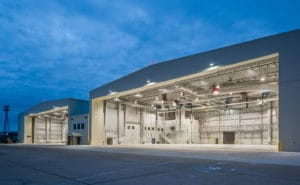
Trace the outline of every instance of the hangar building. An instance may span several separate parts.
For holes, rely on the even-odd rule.
[[[300,88],[299,76],[300,62],[300,29],[263,38],[226,47],[151,65],[126,76],[90,91],[90,144],[94,145],[119,144],[238,144],[278,145],[280,150],[289,151],[300,151],[300,124],[299,120],[300,100],[299,92]]]
[[[84,100],[80,100],[76,99],[67,98],[63,99],[51,101],[46,101],[34,106],[19,114],[19,138],[20,142],[30,144],[60,143],[65,144],[89,144],[89,131],[88,127],[89,121],[89,102]]]

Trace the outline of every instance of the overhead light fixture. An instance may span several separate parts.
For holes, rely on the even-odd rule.
[[[112,95],[117,93],[117,92],[110,90],[109,89],[109,94]]]
[[[119,97],[117,97],[113,99],[115,100],[113,101],[120,102],[121,101]]]
[[[210,67],[206,70],[211,70],[219,68],[219,66],[213,66],[211,67]]]
[[[154,85],[155,83],[156,82],[152,82],[149,80],[147,80],[146,86]]]
[[[151,104],[151,107],[154,107],[154,104]]]
[[[219,90],[220,86],[218,85],[213,85],[212,92],[215,96],[216,95],[219,94]]]
[[[159,98],[158,95],[157,97],[156,95],[155,100],[157,100],[158,102]]]
[[[142,94],[138,93],[134,95],[134,96],[138,98],[142,98],[144,96]]]
[[[262,100],[258,99],[258,103],[256,104],[260,105],[264,105],[264,100]]]
[[[134,104],[138,104],[138,102],[136,101],[134,101]]]
[[[265,81],[265,77],[262,77],[261,76],[260,81],[264,82],[262,81]]]
[[[180,96],[184,96],[184,93],[182,92],[181,91]]]
[[[255,76],[256,72],[249,67],[249,69],[247,71],[248,75],[247,73],[248,77],[250,77]]]

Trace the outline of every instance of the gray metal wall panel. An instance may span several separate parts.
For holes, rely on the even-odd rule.
[[[107,95],[110,90],[119,92],[143,86],[149,80],[156,82],[160,82],[179,77],[199,72],[207,68],[211,62],[217,65],[226,65],[274,53],[279,53],[279,64],[280,62],[279,73],[280,78],[279,87],[280,92],[279,99],[279,138],[281,145],[283,151],[300,151],[300,121],[299,117],[300,105],[300,98],[299,94],[300,86],[299,79],[300,81],[300,29],[289,32],[280,34],[251,41],[202,53],[152,65],[121,78],[112,82],[90,91],[90,99]]]

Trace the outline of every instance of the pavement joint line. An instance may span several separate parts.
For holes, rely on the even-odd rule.
[[[183,165],[179,167],[177,167],[171,170],[172,169],[164,170],[160,170],[146,173],[137,175],[131,175],[131,176],[129,175],[125,177],[116,178],[102,181],[95,182],[90,185],[93,185],[100,183],[103,184],[113,182],[115,182],[128,179],[134,179],[146,176],[151,176],[159,174],[159,175],[163,174],[168,173],[171,171],[178,171],[185,168],[188,168],[186,164]]]
[[[172,164],[182,163],[184,161],[179,161],[175,162],[167,162],[158,164],[148,165],[142,167],[128,168],[120,170],[108,172],[106,173],[102,173],[90,176],[82,177],[75,180],[84,180],[102,176],[111,174],[125,171],[135,170],[140,169],[144,169],[154,167],[162,166]]]
[[[41,172],[48,175],[51,175],[66,179],[72,181],[83,184],[88,185],[92,185],[92,184],[79,181],[76,180],[76,179],[65,176],[50,172],[47,171],[39,168],[36,168],[23,164],[8,160],[3,160],[12,164],[14,164],[18,166],[25,167],[23,168],[28,168],[36,171]]]

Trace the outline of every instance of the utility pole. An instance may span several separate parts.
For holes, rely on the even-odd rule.
[[[4,118],[3,133],[4,135],[8,135],[9,129],[9,122],[8,115],[9,109],[10,111],[9,105],[4,105],[4,106],[3,110],[5,114]]]

